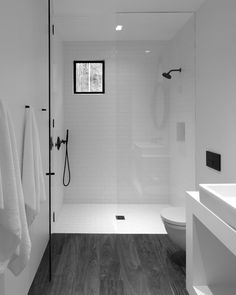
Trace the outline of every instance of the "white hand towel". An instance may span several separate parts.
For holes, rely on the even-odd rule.
[[[31,108],[26,111],[26,117],[24,137],[23,160],[22,177],[22,181],[25,200],[26,212],[27,219],[28,225],[31,225],[35,218],[40,212],[40,202],[46,199],[45,185],[42,165],[42,161],[40,149],[40,143],[37,125],[33,109]]]
[[[43,170],[42,159],[40,145],[40,141],[37,123],[36,120],[34,110],[32,109],[33,128],[34,139],[36,155],[35,153],[36,158],[37,156],[36,168],[38,169],[36,169],[38,176],[37,175],[38,183],[38,195],[41,201],[46,201],[46,197],[45,180],[45,174]]]
[[[0,147],[0,156],[1,180],[3,199],[3,208],[0,208],[0,272],[4,272],[7,265],[15,275],[18,275],[25,267],[30,257],[31,247],[31,243],[28,230],[25,212],[24,199],[20,175],[19,159],[18,156],[14,130],[11,118],[2,101],[0,101],[0,132],[1,136]]]
[[[1,170],[1,166],[0,168],[0,209],[4,209],[4,203],[3,192],[2,181]]]

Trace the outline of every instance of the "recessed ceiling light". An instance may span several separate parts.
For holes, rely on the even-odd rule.
[[[152,51],[148,50],[145,50],[145,53],[150,53]]]
[[[116,31],[121,31],[123,28],[123,26],[121,25],[117,25],[116,27]]]

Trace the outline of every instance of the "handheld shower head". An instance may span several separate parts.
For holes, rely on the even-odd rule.
[[[183,70],[180,68],[178,69],[173,69],[166,73],[163,73],[162,76],[167,79],[171,79],[172,77],[170,73],[173,72],[180,72]]]

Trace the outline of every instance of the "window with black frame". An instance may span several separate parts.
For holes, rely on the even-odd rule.
[[[104,94],[105,92],[105,62],[103,61],[74,61],[74,78],[73,76],[74,84],[74,94]]]

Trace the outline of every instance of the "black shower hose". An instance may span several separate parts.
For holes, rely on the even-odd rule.
[[[65,159],[64,164],[63,179],[63,184],[64,186],[68,186],[70,183],[71,177],[70,166],[69,161],[68,146],[68,134],[67,136],[66,144]],[[66,174],[66,170],[68,170],[68,181],[66,182],[65,178]]]

